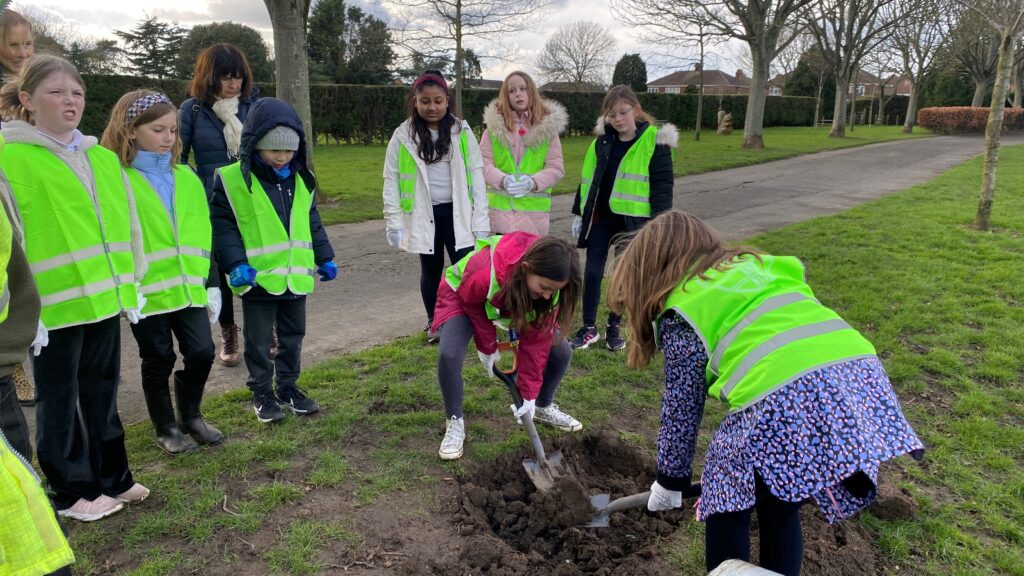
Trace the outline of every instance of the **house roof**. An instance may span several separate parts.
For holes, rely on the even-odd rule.
[[[587,82],[547,82],[538,88],[542,91],[581,92],[603,92],[606,90],[602,86]]]
[[[670,86],[684,86],[695,85],[700,83],[699,71],[695,70],[677,71],[663,77],[647,83],[647,87]],[[704,71],[703,82],[704,86],[749,86],[750,82],[748,78],[738,78],[719,70],[708,69]]]
[[[501,80],[479,79],[466,79],[465,84],[467,88],[476,89],[500,89],[503,81]]]

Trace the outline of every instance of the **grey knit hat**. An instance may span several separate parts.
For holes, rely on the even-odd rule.
[[[256,144],[255,148],[258,150],[283,150],[298,151],[300,140],[298,133],[293,129],[283,125],[279,125],[267,132]]]

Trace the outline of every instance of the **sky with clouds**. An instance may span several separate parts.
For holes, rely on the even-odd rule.
[[[187,28],[197,24],[228,20],[253,27],[262,33],[269,46],[273,46],[270,18],[262,0],[111,0],[44,0],[29,3],[23,0],[14,3],[14,9],[38,13],[45,12],[74,24],[81,36],[97,38],[112,38],[114,29],[129,29],[146,16],[154,16],[162,20],[177,20],[180,26]],[[641,53],[648,64],[648,78],[652,80],[677,69],[690,69],[693,61],[684,59],[669,61],[651,54],[672,52],[671,48],[646,46],[637,41],[632,30],[617,21],[612,14],[608,0],[556,0],[555,6],[548,11],[541,24],[533,30],[505,38],[502,42],[515,48],[517,54],[514,63],[488,59],[483,62],[483,78],[502,79],[507,72],[517,69],[535,72],[533,63],[551,34],[560,26],[580,20],[594,21],[606,28],[617,40],[616,54],[612,62],[624,53]],[[355,4],[386,21],[391,20],[386,4],[355,0]],[[736,69],[735,59],[731,53],[709,60],[706,68],[720,67],[731,73]],[[479,52],[488,53],[487,47],[472,39],[468,45]],[[725,52],[735,52],[734,48],[726,47]]]

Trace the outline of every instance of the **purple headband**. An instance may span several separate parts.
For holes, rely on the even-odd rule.
[[[160,103],[164,103],[173,105],[172,101],[165,95],[161,93],[150,93],[132,102],[127,109],[126,114],[129,122],[134,120],[147,110],[153,106]]]
[[[415,90],[421,85],[427,82],[432,82],[438,84],[447,92],[449,89],[447,83],[443,77],[435,74],[424,74],[415,80],[412,88]]]

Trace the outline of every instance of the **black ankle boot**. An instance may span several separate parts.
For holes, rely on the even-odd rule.
[[[143,386],[144,395],[148,410],[156,435],[155,441],[158,447],[173,455],[184,453],[197,449],[198,445],[191,439],[184,435],[176,422],[169,389],[165,385],[163,388],[151,389]]]
[[[195,386],[184,384],[176,374],[175,379],[175,395],[179,412],[181,429],[192,437],[198,443],[204,445],[217,444],[223,441],[224,436],[222,432],[205,422],[200,411],[200,407],[205,385]]]

